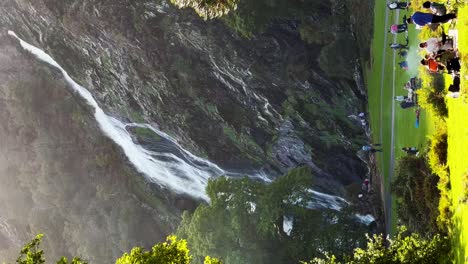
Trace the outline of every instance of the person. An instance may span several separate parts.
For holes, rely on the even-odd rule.
[[[395,100],[400,102],[407,101],[408,101],[408,96],[395,96],[394,98]]]
[[[431,73],[435,73],[439,72],[439,71],[444,69],[444,66],[439,64],[434,58],[425,58],[427,59],[423,59],[420,61],[421,65],[426,66],[426,67]]]
[[[390,10],[403,9],[408,9],[408,8],[411,4],[412,3],[404,2],[399,2],[395,1],[393,2],[388,4],[387,6]]]
[[[407,61],[403,61],[398,63],[401,69],[406,70],[408,70],[408,63]]]
[[[409,92],[414,92],[414,90],[412,86],[411,81],[408,81],[408,83],[407,81],[403,87],[403,89],[407,90]]]
[[[364,151],[373,153],[377,152],[381,152],[384,150],[380,149],[377,149],[373,147],[376,146],[381,146],[381,144],[372,144],[368,145],[362,146],[362,150]]]
[[[402,23],[404,24],[393,24],[390,26],[390,30],[389,32],[393,34],[396,34],[406,32],[408,30],[407,23]]]
[[[406,44],[395,43],[391,43],[390,45],[389,43],[390,48],[395,50],[400,49],[408,49],[408,45]]]
[[[407,23],[410,24],[414,23],[415,24],[421,27],[422,27],[428,24],[443,23],[445,23],[457,17],[455,13],[452,13],[440,16],[429,13],[419,12],[415,12],[412,16],[407,19]]]
[[[456,74],[453,78],[453,84],[450,85],[448,89],[449,93],[448,92],[447,97],[456,98],[458,98],[460,94],[460,77],[457,75]]]
[[[445,15],[447,10],[444,4],[427,1],[423,3],[422,7],[428,10],[433,14],[440,16]]]
[[[371,191],[370,184],[370,180],[366,178],[363,182],[361,188],[361,190],[369,193]]]
[[[458,53],[455,51],[446,51],[439,54],[434,58],[439,64],[440,65],[447,69],[448,73],[454,72],[459,72],[461,67],[459,62]]]
[[[397,50],[398,49],[410,49],[408,48],[409,40],[410,39],[406,38],[406,43],[404,44],[396,43],[392,43],[389,45],[391,49]]]
[[[453,48],[453,43],[451,43],[451,41],[446,40],[444,43],[443,40],[433,37],[426,40],[426,41],[419,44],[419,47],[426,50],[429,53],[435,54],[440,51],[452,50]]]
[[[417,155],[419,151],[418,151],[416,147],[403,147],[402,150],[408,154],[411,155]]]

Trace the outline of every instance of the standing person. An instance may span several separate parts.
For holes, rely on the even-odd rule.
[[[377,149],[372,146],[381,146],[381,144],[371,144],[369,145],[362,146],[362,150],[364,151],[373,153],[377,152],[381,152],[384,150],[382,149]]]
[[[444,4],[427,1],[423,3],[422,7],[429,10],[431,13],[440,16],[445,15],[447,10]]]
[[[388,4],[387,6],[390,10],[403,9],[408,9],[408,8],[411,4],[412,3],[404,2],[399,2],[395,1],[393,2]]]
[[[408,44],[409,44],[409,40],[410,39],[406,38],[406,42],[405,44],[397,43],[392,43],[389,45],[391,49],[395,49],[393,50],[400,49],[409,49]]]
[[[415,12],[411,17],[407,19],[407,23],[410,24],[414,23],[415,24],[421,27],[422,27],[428,24],[441,23],[445,23],[457,17],[456,14],[453,13],[440,16],[429,13],[419,12]]]
[[[405,152],[410,155],[414,155],[418,154],[419,151],[418,151],[416,147],[404,147],[401,149]]]
[[[454,51],[446,51],[437,55],[434,59],[441,65],[447,69],[447,71],[451,72],[456,71],[454,72],[459,72],[461,67],[459,61],[458,53]]]

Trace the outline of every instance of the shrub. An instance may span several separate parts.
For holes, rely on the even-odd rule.
[[[439,203],[439,191],[437,187],[438,179],[437,175],[433,174],[430,170],[425,157],[405,156],[399,160],[396,169],[396,178],[392,185],[392,191],[398,199],[398,214],[401,221],[413,231],[427,235],[432,235],[445,230],[439,230],[437,223],[437,219],[439,214],[436,208]]]
[[[419,75],[422,80],[422,88],[417,91],[418,97],[418,104],[423,108],[427,110],[437,117],[443,118],[445,119],[448,115],[448,111],[445,100],[445,83],[442,75],[431,74],[427,72],[426,68],[420,67]]]
[[[447,165],[447,127],[444,125],[440,125],[435,134],[430,137],[430,148],[428,154],[428,159],[430,168],[439,178],[438,188],[440,192],[439,211],[439,216],[437,220],[438,226],[442,229],[446,229],[450,221],[452,215],[451,210],[451,191],[449,169]]]

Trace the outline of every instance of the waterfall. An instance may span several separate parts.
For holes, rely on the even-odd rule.
[[[209,200],[205,192],[205,188],[210,178],[224,175],[234,177],[247,176],[267,182],[271,181],[263,171],[248,173],[224,170],[212,162],[194,155],[180,146],[177,141],[165,133],[148,124],[130,123],[124,123],[105,113],[89,91],[75,82],[61,66],[50,56],[40,49],[22,40],[12,30],[7,33],[19,41],[22,48],[35,56],[40,60],[61,71],[66,82],[72,90],[81,96],[94,110],[94,116],[104,134],[119,146],[137,171],[147,176],[149,180],[180,194],[186,194],[198,199]],[[149,129],[162,138],[164,151],[158,150],[150,150],[133,141],[132,136],[127,129],[132,127],[139,127]],[[310,190],[310,194],[314,197],[314,201],[309,203],[308,208],[327,208],[338,210],[349,203],[343,198]]]
[[[342,198],[338,196],[331,195],[318,192],[313,190],[309,190],[309,191],[314,198],[314,201],[308,203],[308,208],[314,209],[323,208],[334,209],[332,210],[340,211],[342,207],[349,205],[349,202]]]

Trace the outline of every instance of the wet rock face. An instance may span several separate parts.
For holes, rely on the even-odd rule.
[[[7,0],[1,7],[4,14],[0,21],[6,28],[10,27],[27,40],[46,50],[80,83],[91,90],[107,111],[119,117],[137,122],[153,122],[178,139],[189,149],[209,158],[226,168],[260,168],[266,165],[275,169],[269,174],[275,174],[290,167],[278,160],[268,151],[275,142],[279,129],[285,118],[291,118],[297,130],[302,128],[302,141],[312,136],[316,146],[303,142],[317,152],[326,152],[329,147],[338,147],[347,153],[352,149],[343,142],[355,141],[361,136],[361,131],[349,131],[348,123],[340,126],[336,119],[340,114],[344,117],[360,108],[362,95],[353,93],[356,88],[353,78],[355,60],[350,62],[349,77],[331,78],[318,64],[322,48],[316,44],[308,44],[300,39],[299,22],[293,19],[274,19],[264,34],[259,34],[250,39],[241,37],[219,20],[203,21],[190,10],[178,10],[165,1],[117,1],[113,0],[61,1],[50,0],[28,1]],[[311,20],[324,25],[327,20],[319,14],[311,12]],[[295,103],[298,97],[302,100],[290,113],[284,106]],[[330,30],[340,28],[330,20]],[[328,122],[336,125],[322,127]],[[348,43],[353,42],[345,35]],[[307,121],[306,114],[312,114]],[[345,55],[340,61],[347,60]]]
[[[2,213],[0,217],[0,255],[3,261],[13,261],[24,244],[39,233],[45,233],[44,246],[50,261],[59,256],[77,254],[94,263],[107,263],[137,244],[148,247],[163,239],[176,228],[177,220],[182,209],[188,209],[194,206],[183,202],[183,198],[176,198],[157,192],[125,162],[117,147],[104,137],[85,106],[70,93],[62,79],[55,79],[52,71],[17,51],[17,44],[10,39],[3,37],[0,41],[0,121],[0,209]]]

